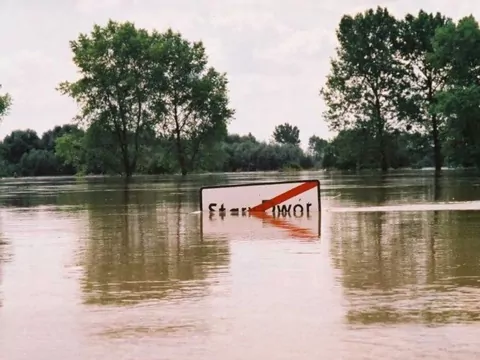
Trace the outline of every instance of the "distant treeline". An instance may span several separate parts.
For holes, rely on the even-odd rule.
[[[229,104],[227,75],[210,67],[202,41],[192,43],[170,29],[163,33],[137,28],[131,22],[118,23],[111,20],[104,26],[95,25],[90,34],[80,34],[70,45],[80,77],[76,82],[61,82],[57,91],[74,99],[80,108],[76,123],[57,127],[39,137],[33,130],[18,130],[7,136],[0,146],[0,176],[19,176],[122,173],[128,177],[135,173],[156,174],[203,172],[315,169],[382,169],[405,167],[480,167],[480,28],[471,15],[456,22],[438,13],[430,14],[423,11],[397,20],[384,8],[378,7],[353,16],[344,15],[336,32],[339,44],[325,86],[319,91],[326,104],[325,119],[337,136],[330,141],[311,135],[307,152],[299,147],[299,129],[287,123],[276,126],[270,143],[258,141],[252,134],[242,136],[228,133],[227,129],[236,112]],[[12,97],[0,94],[0,120],[12,106]],[[311,132],[315,133],[316,124],[312,124]]]
[[[112,175],[125,173],[120,149],[117,145],[115,134],[92,126],[85,130],[81,129],[75,125],[67,124],[45,132],[40,137],[34,130],[17,130],[6,136],[0,144],[0,177],[24,176],[85,175]],[[343,131],[333,141],[327,141],[314,136],[310,138],[308,150],[304,152],[299,145],[299,132],[297,127],[284,124],[276,127],[270,142],[259,141],[251,134],[242,136],[230,133],[205,152],[199,153],[196,159],[187,163],[189,172],[281,171],[292,171],[304,169],[326,169],[333,168],[348,169],[357,167],[357,154],[350,152],[351,144],[355,141],[355,134],[350,131]],[[141,150],[136,160],[136,174],[167,174],[180,173],[181,169],[173,141],[151,134],[140,139]],[[394,167],[419,167],[432,165],[431,150],[425,137],[398,132],[390,138],[389,154]]]

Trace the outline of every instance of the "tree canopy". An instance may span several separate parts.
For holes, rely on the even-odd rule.
[[[339,45],[336,51],[336,58],[331,61],[331,69],[325,87],[320,90],[327,105],[327,110],[324,115],[331,129],[361,129],[375,139],[376,143],[379,164],[383,170],[387,170],[388,166],[386,133],[390,130],[396,116],[396,104],[404,89],[400,85],[400,79],[404,76],[405,70],[398,57],[399,26],[396,20],[386,9],[379,7],[375,10],[371,9],[353,16],[348,15],[342,16],[337,33]]]
[[[297,126],[293,126],[289,123],[285,123],[276,126],[273,133],[273,137],[276,142],[282,144],[290,144],[296,146],[300,145],[300,132]]]
[[[170,29],[163,33],[138,28],[131,22],[120,23],[110,20],[106,26],[95,25],[90,34],[80,34],[77,40],[70,42],[74,62],[80,71],[81,78],[74,82],[60,83],[59,90],[77,101],[81,108],[78,120],[88,125],[95,124],[99,130],[107,131],[115,135],[112,140],[120,152],[123,173],[129,178],[136,169],[140,158],[144,154],[140,139],[148,134],[159,133],[174,147],[183,175],[192,167],[186,160],[190,156],[190,162],[194,161],[200,150],[226,135],[226,127],[234,112],[228,105],[226,76],[207,66],[207,57],[202,42],[191,43]]]

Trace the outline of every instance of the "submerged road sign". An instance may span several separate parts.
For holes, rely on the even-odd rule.
[[[202,212],[230,214],[240,216],[255,213],[288,214],[300,216],[314,212],[319,212],[321,208],[320,197],[320,182],[317,180],[307,180],[303,181],[263,182],[232,185],[202,187],[200,191],[200,206]]]

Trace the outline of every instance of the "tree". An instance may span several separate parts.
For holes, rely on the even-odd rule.
[[[41,149],[33,149],[28,152],[23,154],[18,165],[19,175],[24,176],[46,176],[54,174],[58,174],[58,169],[59,167],[58,160],[54,153],[50,151]]]
[[[5,138],[3,142],[4,152],[5,152],[4,156],[7,161],[12,164],[18,164],[24,154],[26,154],[32,150],[36,149],[40,149],[40,139],[35,131],[30,129],[25,130],[17,130],[13,131],[8,135]]]
[[[55,126],[54,128],[43,133],[41,140],[41,147],[45,150],[52,151],[55,149],[56,141],[57,139],[66,134],[76,133],[80,133],[83,131],[75,125],[70,124],[66,124],[62,126]]]
[[[357,170],[374,168],[378,165],[377,160],[378,154],[375,147],[374,135],[375,129],[371,127],[353,127],[355,128],[341,130],[332,142],[333,151],[327,148],[326,151],[330,151],[330,156],[335,155],[334,166],[340,169],[353,169]],[[387,137],[384,141],[387,142]],[[324,162],[322,165],[326,166]]]
[[[273,134],[273,137],[276,142],[282,144],[289,144],[297,146],[300,144],[299,134],[299,130],[297,126],[293,126],[288,123],[284,123],[275,127]]]
[[[0,121],[3,117],[3,116],[7,115],[12,102],[11,96],[7,93],[3,95],[0,94]],[[0,84],[0,90],[2,86]]]
[[[66,133],[56,139],[55,144],[55,153],[60,161],[63,165],[70,166],[74,168],[76,173],[82,173],[86,172],[85,165],[86,161],[85,156],[86,151],[84,141],[85,137],[83,133],[77,132],[70,133]]]
[[[367,127],[371,128],[378,145],[378,154],[381,170],[386,171],[388,167],[386,135],[397,119],[397,104],[403,90],[399,85],[399,81],[403,76],[404,68],[398,57],[398,40],[399,32],[398,23],[394,17],[389,14],[388,10],[378,7],[375,11],[371,9],[354,17],[347,15],[343,16],[336,33],[339,44],[336,51],[336,58],[331,61],[331,69],[325,85],[320,92],[326,103],[327,107],[324,116],[332,130],[341,130]]]
[[[308,144],[308,150],[307,154],[313,158],[311,159],[316,162],[318,166],[323,167],[325,157],[328,151],[329,145],[330,145],[328,141],[319,137],[313,134],[309,139]]]
[[[433,41],[436,31],[444,26],[450,20],[438,13],[430,14],[420,10],[417,16],[407,14],[400,25],[400,51],[403,62],[407,70],[404,86],[409,89],[399,100],[399,113],[401,118],[406,120],[411,125],[419,125],[422,129],[431,135],[434,151],[434,161],[436,171],[440,171],[443,163],[440,134],[444,119],[441,115],[432,110],[436,103],[437,97],[437,92],[442,90],[447,80],[446,66],[434,66]]]
[[[159,120],[158,114],[164,111],[162,94],[159,90],[165,86],[163,74],[163,54],[161,36],[156,32],[149,34],[146,30],[138,29],[131,22],[119,23],[110,20],[105,27],[95,25],[90,35],[80,34],[77,40],[70,42],[74,62],[80,71],[81,78],[73,83],[64,82],[58,87],[61,93],[71,96],[81,107],[81,114],[76,118],[89,124],[95,123],[106,131],[116,134],[116,145],[120,148],[124,174],[129,178],[135,170],[140,146],[139,139],[142,132],[152,128]]]
[[[329,144],[327,140],[321,138],[315,135],[312,135],[309,139],[308,144],[308,148],[309,152],[313,155],[321,158],[323,153],[325,149],[328,145]]]
[[[163,46],[164,52],[166,88],[162,89],[162,96],[165,106],[161,123],[158,128],[161,134],[173,142],[182,175],[185,175],[194,168],[195,163],[202,152],[207,151],[216,143],[225,138],[227,134],[227,126],[235,111],[229,108],[229,100],[227,94],[227,82],[226,74],[217,72],[213,67],[207,67],[208,59],[202,42],[190,42],[177,33],[169,29],[163,36]]]
[[[478,120],[480,116],[480,48],[480,31],[478,23],[473,16],[463,17],[457,24],[449,22],[437,32],[434,40],[435,62],[437,66],[448,68],[448,84],[438,95],[436,110],[448,119],[446,125],[446,143],[448,156],[452,162],[464,166],[475,166],[480,167],[480,126]]]

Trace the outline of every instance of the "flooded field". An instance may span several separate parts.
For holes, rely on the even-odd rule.
[[[199,175],[186,177],[137,177],[127,189],[119,179],[0,179],[0,360],[100,359],[104,360],[223,359],[301,359],[477,359],[480,355],[480,176],[447,170],[438,180],[429,171],[405,171],[384,175],[344,175],[332,173]],[[308,218],[271,221],[260,218],[226,218],[222,221],[195,213],[199,207],[199,188],[203,185],[299,179],[320,179],[323,211]]]

